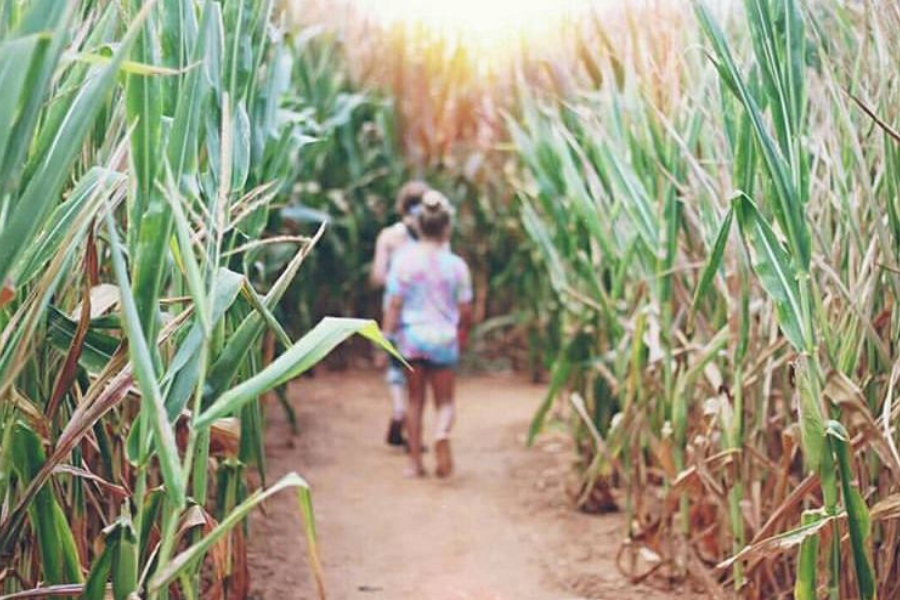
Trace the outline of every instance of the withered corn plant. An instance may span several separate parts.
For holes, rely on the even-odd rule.
[[[310,495],[304,479],[293,473],[272,484],[265,481],[260,396],[306,370],[354,332],[384,345],[373,321],[327,318],[294,342],[274,317],[275,309],[319,235],[262,237],[272,203],[283,193],[305,140],[301,121],[281,104],[292,83],[293,48],[284,44],[272,2],[252,0],[4,0],[0,7],[0,441],[0,594],[52,595],[89,598],[244,597],[247,593],[244,517],[270,495],[287,488],[296,489],[314,576],[319,581]],[[257,261],[274,243],[294,248],[272,281],[251,282]],[[271,331],[284,351],[264,365],[259,338]],[[244,475],[251,466],[260,472],[264,487],[252,490]]]
[[[864,1],[745,0],[712,8],[698,0],[691,15],[658,5],[625,10],[622,28],[598,19],[584,35],[600,50],[570,70],[579,83],[563,98],[520,86],[521,103],[508,122],[522,165],[517,178],[521,218],[551,288],[543,298],[556,310],[548,324],[562,342],[551,376],[551,392],[535,419],[532,436],[551,415],[568,415],[585,460],[581,504],[613,501],[608,487],[621,482],[630,531],[619,565],[634,577],[690,578],[712,597],[893,598],[899,594],[897,548],[900,459],[897,450],[898,311],[898,216],[897,50],[898,7]],[[572,412],[554,411],[555,398],[565,398]]]

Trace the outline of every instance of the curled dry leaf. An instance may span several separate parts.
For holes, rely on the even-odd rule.
[[[871,446],[894,475],[895,482],[900,480],[900,465],[891,447],[891,442],[886,438],[883,430],[878,425],[862,392],[857,385],[844,374],[833,370],[828,375],[824,392],[826,396],[843,410],[845,415],[849,417],[866,441],[871,442]]]
[[[236,418],[222,418],[213,422],[210,429],[210,454],[216,455],[236,457],[240,447],[241,427],[240,421]]]
[[[2,307],[13,299],[15,295],[15,289],[12,280],[7,278],[1,286],[0,284],[0,307]]]
[[[820,519],[810,523],[780,534],[752,543],[730,558],[719,563],[716,568],[720,570],[729,569],[736,561],[752,561],[763,557],[770,559],[781,553],[798,546],[806,539],[813,535],[817,535],[828,525],[833,521],[845,519],[847,514],[831,515],[827,516],[823,513]]]
[[[112,483],[101,477],[93,473],[86,468],[79,468],[74,466],[61,464],[54,467],[53,474],[65,474],[69,475],[93,482],[106,494],[110,494],[116,500],[120,501],[130,496],[130,491],[120,485]]]
[[[113,284],[106,283],[102,283],[91,288],[90,293],[90,318],[95,319],[105,314],[118,304],[120,295],[118,286]],[[83,304],[79,303],[70,316],[72,320],[77,322],[80,318]]]
[[[873,521],[880,521],[900,518],[900,494],[893,494],[878,501],[870,510],[870,516]]]

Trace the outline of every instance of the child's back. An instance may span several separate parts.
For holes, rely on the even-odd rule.
[[[395,256],[388,278],[386,293],[387,299],[398,295],[402,300],[397,341],[401,352],[410,360],[426,360],[436,365],[453,366],[458,362],[459,352],[457,337],[460,320],[460,305],[470,302],[472,298],[471,277],[464,260],[444,247],[418,242],[404,246]]]
[[[427,386],[431,385],[437,411],[435,422],[435,453],[437,465],[435,473],[440,477],[447,477],[454,471],[449,437],[455,418],[454,387],[454,372],[470,321],[472,293],[470,273],[464,261],[447,248],[452,220],[452,207],[440,192],[430,191],[423,196],[421,209],[417,217],[417,230],[420,240],[403,248],[393,259],[387,280],[383,329],[396,340],[400,350],[410,362],[412,369],[408,374],[409,412],[406,423],[409,436],[409,466],[405,474],[415,477],[424,475],[425,471],[422,461],[422,418]]]
[[[372,267],[370,277],[372,283],[377,287],[383,287],[394,255],[405,246],[416,240],[418,235],[414,225],[415,219],[414,212],[421,202],[422,197],[428,189],[427,185],[418,181],[410,181],[403,186],[398,194],[397,205],[397,212],[400,217],[399,221],[382,229],[377,237]]]
[[[376,250],[371,273],[371,281],[378,286],[384,286],[391,263],[397,254],[406,246],[415,241],[415,233],[409,225],[402,220],[382,229],[376,241]]]

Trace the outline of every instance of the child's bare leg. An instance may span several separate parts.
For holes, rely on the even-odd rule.
[[[392,415],[394,420],[403,420],[405,416],[405,407],[406,403],[405,392],[405,386],[400,383],[391,383],[389,387],[392,404]]]
[[[452,473],[453,467],[450,445],[450,433],[455,420],[454,387],[454,373],[452,369],[438,369],[431,372],[431,383],[435,398],[436,409],[435,436],[435,442],[436,458],[438,463],[436,473],[440,477],[447,477]]]
[[[390,421],[386,440],[389,445],[396,446],[400,446],[404,444],[403,433],[406,403],[405,375],[401,369],[395,365],[391,365],[388,369],[387,374],[387,380],[392,406],[392,416]]]
[[[422,462],[422,420],[426,393],[427,369],[422,364],[416,364],[407,377],[408,403],[406,417],[410,466],[408,474],[412,476],[424,475],[424,468]]]

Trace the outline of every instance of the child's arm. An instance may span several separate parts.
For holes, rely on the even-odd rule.
[[[395,334],[399,324],[399,319],[402,308],[402,297],[398,295],[393,295],[388,301],[385,307],[382,326],[383,333],[390,339]]]
[[[379,234],[376,241],[375,253],[370,275],[370,281],[372,285],[378,288],[384,287],[386,283],[389,262],[392,248],[391,237],[390,233],[388,229],[384,229]]]
[[[382,329],[389,339],[396,334],[400,326],[401,313],[403,305],[403,299],[407,284],[406,277],[401,265],[394,261],[387,273],[385,279],[385,293],[384,297]]]
[[[465,262],[459,259],[458,264],[458,273],[459,281],[456,298],[459,312],[459,320],[457,328],[457,336],[460,352],[464,349],[466,345],[473,315],[473,309],[472,307],[474,298],[472,286],[472,280],[470,271]]]
[[[466,302],[458,304],[460,318],[457,330],[457,337],[460,351],[463,351],[466,346],[472,319],[472,302]]]
[[[392,296],[384,306],[382,324],[382,331],[389,341],[396,346],[395,334],[399,326],[400,313],[402,308],[402,298],[399,296]],[[387,366],[388,358],[387,354],[380,352],[375,356],[375,366],[378,368],[383,368]]]

